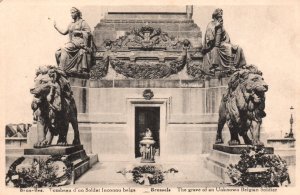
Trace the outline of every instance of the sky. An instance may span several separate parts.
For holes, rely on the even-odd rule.
[[[121,6],[114,1],[109,2],[114,6],[108,6],[108,1],[88,2],[88,5],[72,1],[57,2],[51,1],[44,2],[36,1],[24,1],[20,3],[13,1],[2,1],[0,5],[0,18],[1,24],[0,35],[2,39],[0,43],[1,85],[1,124],[25,122],[32,123],[32,112],[30,106],[32,98],[29,90],[32,85],[36,68],[41,65],[56,64],[54,56],[55,51],[68,40],[68,36],[61,36],[53,27],[53,20],[56,20],[57,25],[64,30],[71,21],[69,10],[73,5],[82,11],[83,17],[92,28],[105,16],[106,11],[185,11],[185,6],[175,1],[164,1],[165,5],[153,6],[157,1],[151,1],[152,6],[141,6],[137,1],[129,1],[136,6],[128,5]],[[263,121],[266,131],[277,134],[282,131],[286,132],[289,128],[290,106],[295,106],[294,117],[297,125],[298,118],[297,111],[300,107],[299,101],[300,95],[298,87],[299,83],[298,75],[299,71],[300,42],[299,25],[299,3],[294,3],[286,0],[284,4],[274,0],[272,4],[264,5],[260,2],[244,5],[238,5],[240,1],[235,1],[231,4],[218,5],[201,1],[190,1],[194,6],[194,22],[200,27],[203,34],[214,10],[219,7],[224,10],[224,25],[233,43],[243,47],[248,64],[256,64],[263,73],[265,81],[269,84],[269,90],[266,94],[266,110],[267,116]]]

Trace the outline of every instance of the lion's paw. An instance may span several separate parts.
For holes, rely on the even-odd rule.
[[[229,143],[227,144],[232,145],[239,145],[241,143],[237,140],[231,140],[227,142]]]
[[[41,148],[41,144],[42,143],[38,142],[34,144],[34,148]]]
[[[60,146],[65,146],[69,144],[66,142],[58,142],[57,145]]]
[[[47,146],[50,144],[48,140],[44,140],[40,143],[42,144],[40,145]]]
[[[79,139],[74,139],[72,143],[72,145],[80,145],[81,144]]]
[[[223,144],[224,143],[222,138],[218,138],[215,140],[215,144]]]
[[[264,146],[264,143],[258,140],[253,140],[253,145],[256,146]]]
[[[34,148],[41,148],[49,146],[49,144],[47,140],[43,140],[41,141],[40,141],[35,144],[34,143]]]

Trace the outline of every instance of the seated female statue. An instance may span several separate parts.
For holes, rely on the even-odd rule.
[[[71,9],[71,16],[73,20],[65,31],[60,30],[56,25],[56,23],[54,20],[54,27],[60,34],[65,35],[69,34],[69,42],[59,49],[55,54],[56,60],[59,67],[68,73],[72,72],[76,72],[81,73],[89,72],[90,59],[91,47],[91,30],[89,26],[86,21],[81,18],[81,12],[77,8],[73,7]]]

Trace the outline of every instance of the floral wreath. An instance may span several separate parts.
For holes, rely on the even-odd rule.
[[[280,156],[272,154],[266,154],[264,148],[256,148],[254,147],[249,150],[243,150],[241,153],[241,158],[238,163],[234,165],[230,164],[227,168],[227,173],[232,182],[232,185],[243,186],[243,185],[251,187],[277,187],[282,186],[286,181],[289,185],[291,183],[289,175],[286,161],[280,158]]]
[[[31,163],[29,167],[22,167],[25,157],[22,156],[12,163],[6,175],[6,185],[12,183],[14,187],[26,188],[31,187],[47,187],[60,186],[65,185],[70,183],[72,178],[72,169],[73,171],[72,163],[63,156],[61,155],[53,155],[45,159],[38,159],[34,158]],[[21,170],[19,167],[21,164]]]

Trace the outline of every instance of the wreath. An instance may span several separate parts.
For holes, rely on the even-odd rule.
[[[230,164],[227,168],[227,173],[232,182],[232,185],[255,187],[278,187],[285,182],[290,183],[290,178],[288,172],[287,164],[285,160],[281,159],[281,157],[277,155],[271,154],[267,154],[263,148],[255,148],[255,147],[248,150],[243,150],[241,153],[240,159],[238,163],[234,165]]]
[[[118,74],[122,74],[123,75],[127,78],[142,79],[153,79],[166,78],[181,71],[184,67],[186,63],[186,56],[182,56],[177,59],[170,62],[163,63],[149,62],[144,62],[140,63],[136,62],[128,62],[124,60],[116,59],[111,59],[110,62],[112,67]]]
[[[148,179],[150,184],[155,184],[162,183],[162,182],[164,179],[163,172],[159,169],[154,166],[150,165],[144,165],[142,166],[133,167],[135,168],[132,171],[133,177],[133,181],[139,184],[143,185],[146,181]]]
[[[35,158],[31,159],[23,157],[18,158],[17,160],[13,162],[8,171],[6,175],[6,185],[12,183],[14,187],[26,188],[31,187],[47,187],[60,186],[65,185],[70,183],[72,176],[72,163],[65,158],[61,155],[53,155],[45,159],[40,158],[40,159]]]
[[[162,183],[164,180],[164,174],[172,173],[173,174],[178,173],[178,170],[174,168],[169,168],[168,170],[164,171],[161,169],[155,166],[151,165],[142,165],[144,166],[139,166],[135,167],[131,170],[132,169],[128,170],[125,168],[116,172],[121,174],[124,176],[128,173],[132,174],[133,177],[133,181],[139,184],[144,185],[148,185]]]

